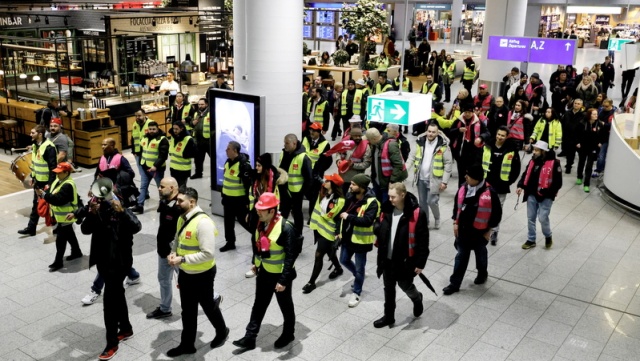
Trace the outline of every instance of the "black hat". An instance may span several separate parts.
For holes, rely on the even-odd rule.
[[[460,106],[460,110],[461,112],[470,111],[474,111],[474,107],[472,103],[468,102],[461,102]]]
[[[466,174],[471,178],[478,181],[483,181],[485,172],[481,164],[477,163],[476,163],[467,168]]]
[[[371,179],[368,175],[362,174],[357,174],[350,180],[354,183],[360,188],[365,189],[367,189],[370,183]]]
[[[540,77],[538,73],[532,73],[531,76],[531,78],[535,78],[540,79]]]
[[[256,161],[261,164],[264,169],[269,169],[273,165],[272,161],[272,157],[270,153],[264,153],[257,158]]]

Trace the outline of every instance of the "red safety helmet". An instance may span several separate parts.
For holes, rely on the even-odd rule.
[[[321,124],[317,122],[311,123],[310,130],[321,131],[323,129]]]
[[[256,210],[265,210],[275,208],[279,205],[279,201],[275,194],[270,192],[265,192],[259,197],[258,201],[255,206]]]
[[[343,174],[347,172],[350,168],[352,162],[349,160],[341,160],[338,164],[338,169],[339,173]]]

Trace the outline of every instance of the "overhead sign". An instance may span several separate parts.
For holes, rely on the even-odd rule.
[[[635,40],[631,39],[610,38],[609,37],[608,46],[608,50],[611,51],[621,51],[624,43],[632,42]]]
[[[488,53],[487,58],[492,60],[516,61],[523,62],[528,61],[529,51],[531,40],[530,38],[520,37],[490,36],[489,39]]]
[[[431,110],[432,98],[431,94],[426,95],[417,93],[408,93],[388,92],[378,95],[373,95],[368,97],[367,106],[367,120],[374,122],[379,122],[403,125],[409,125],[421,122],[430,118]]]
[[[576,59],[577,39],[561,39],[539,38],[532,38],[530,46],[529,59],[529,63],[558,64],[576,64]]]
[[[575,64],[577,44],[577,39],[528,38],[524,37],[494,36],[490,36],[487,58],[491,60],[496,60],[526,62],[549,64]]]

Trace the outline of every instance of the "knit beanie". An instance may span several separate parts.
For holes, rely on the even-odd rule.
[[[371,179],[368,175],[362,174],[358,174],[353,177],[351,181],[353,182],[359,187],[363,189],[367,189],[371,181]]]

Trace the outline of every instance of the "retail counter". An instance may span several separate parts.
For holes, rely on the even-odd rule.
[[[615,116],[612,126],[606,160],[606,165],[603,182],[606,189],[627,206],[640,210],[640,193],[638,189],[640,177],[640,152],[638,140],[638,127],[634,123],[633,114],[620,114]]]

